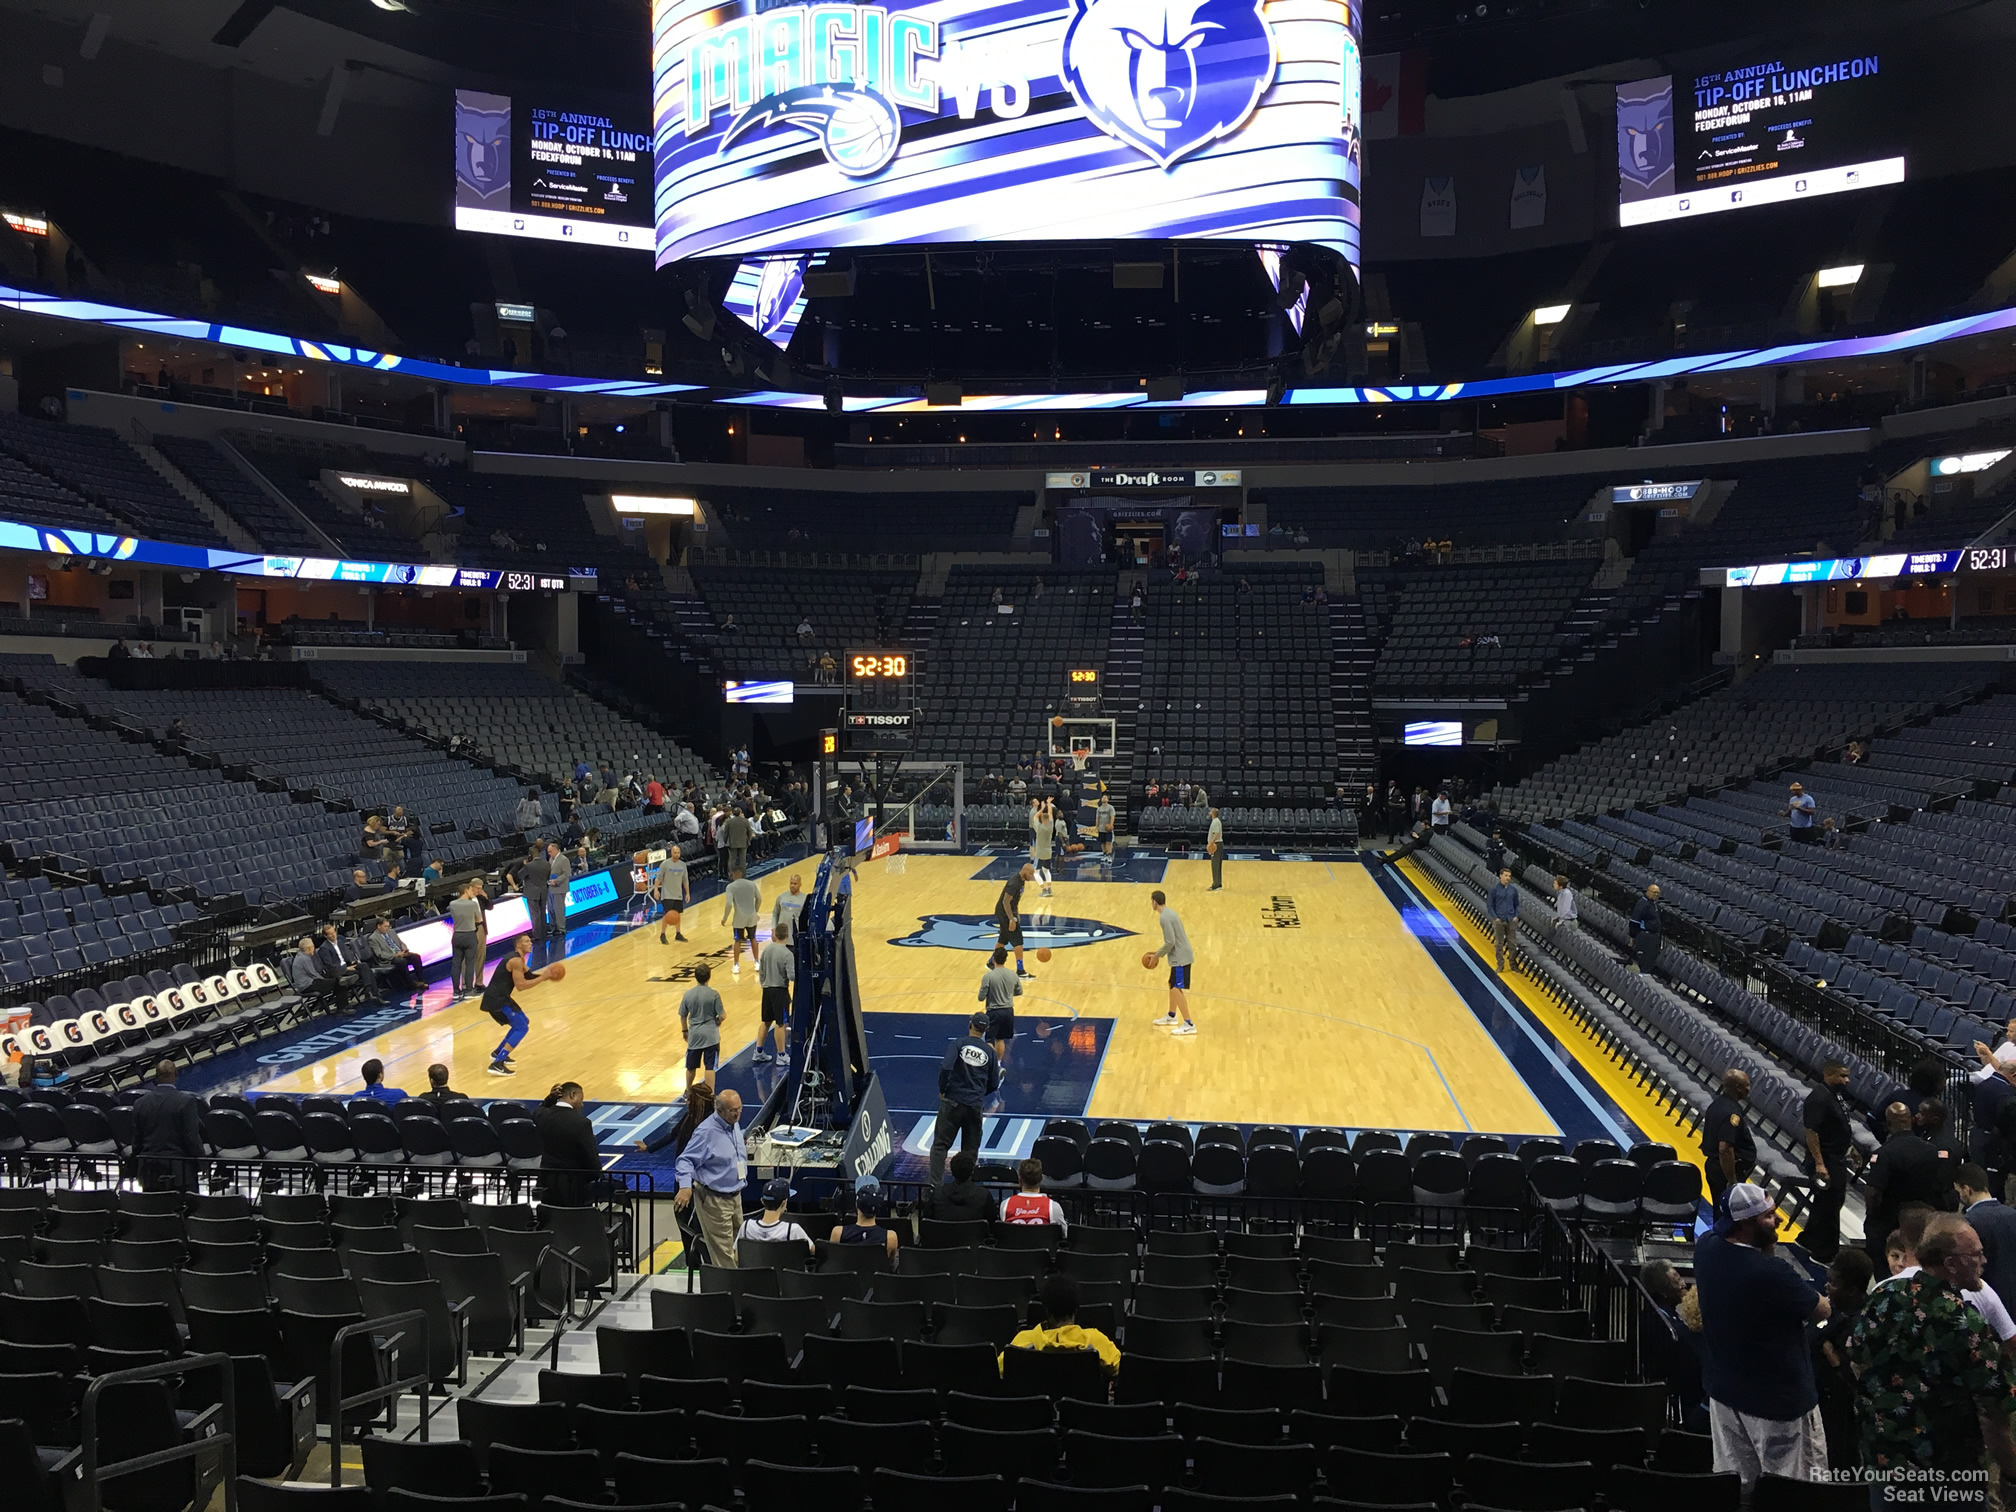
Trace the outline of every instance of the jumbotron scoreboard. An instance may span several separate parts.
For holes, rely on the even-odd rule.
[[[846,656],[846,700],[839,730],[843,752],[905,752],[911,748],[917,713],[915,688],[916,656],[905,650],[852,650]]]

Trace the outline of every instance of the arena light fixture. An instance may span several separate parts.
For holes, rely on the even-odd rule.
[[[1864,264],[1853,264],[1820,269],[1816,275],[1816,287],[1823,289],[1852,286],[1858,282],[1864,271]]]
[[[47,238],[49,234],[49,224],[46,218],[28,215],[13,211],[0,211],[0,219],[20,234]]]
[[[611,504],[618,515],[693,517],[697,510],[697,501],[689,497],[662,497],[625,494],[611,494]]]
[[[1536,307],[1532,313],[1533,322],[1537,326],[1546,326],[1558,324],[1565,320],[1573,308],[1572,304],[1565,303],[1554,305]]]
[[[342,293],[343,285],[338,278],[328,275],[308,273],[303,276],[311,287],[323,294],[331,296],[338,296]]]

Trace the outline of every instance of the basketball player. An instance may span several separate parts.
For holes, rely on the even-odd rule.
[[[772,928],[773,936],[794,936],[798,929],[800,917],[807,901],[803,888],[802,874],[793,873],[789,880],[788,891],[777,895],[773,905]]]
[[[1030,824],[1032,835],[1031,851],[1036,877],[1040,884],[1039,897],[1052,897],[1051,885],[1052,879],[1051,862],[1054,851],[1056,822],[1052,799],[1037,799],[1032,804]]]
[[[789,924],[773,924],[772,938],[762,951],[757,963],[758,980],[761,991],[761,1022],[769,1028],[775,1045],[775,1056],[762,1047],[760,1040],[752,1058],[757,1065],[786,1062],[792,985],[795,980],[795,954],[791,947],[791,928]]]
[[[997,929],[996,950],[1012,949],[1016,965],[1016,976],[1023,981],[1032,979],[1025,969],[1021,920],[1021,901],[1025,887],[1035,874],[1034,865],[1026,862],[1004,886],[997,902],[994,919]]]
[[[1095,815],[1096,830],[1106,865],[1110,867],[1114,855],[1116,812],[1109,793],[1102,786]]]
[[[676,841],[670,846],[653,879],[651,895],[662,907],[660,944],[668,943],[666,929],[670,927],[674,939],[683,942],[687,939],[679,930],[684,907],[691,901],[690,872]]]
[[[978,995],[988,1017],[987,1036],[997,1057],[1005,1067],[1009,1045],[1015,1034],[1014,1001],[1022,992],[1021,979],[1006,967],[1007,951],[997,946],[990,958],[990,969],[984,973]]]
[[[1174,909],[1167,907],[1165,892],[1158,890],[1151,892],[1151,904],[1160,921],[1163,944],[1154,954],[1157,961],[1166,958],[1169,963],[1169,1010],[1154,1023],[1159,1027],[1170,1027],[1174,1035],[1194,1035],[1197,1031],[1187,1008],[1187,991],[1191,983],[1194,954],[1181,921]]]
[[[731,973],[739,981],[741,952],[746,943],[753,968],[757,958],[756,939],[758,919],[760,915],[760,889],[754,881],[746,879],[741,869],[734,869],[724,895],[724,910],[721,921],[725,925],[732,923]]]
[[[491,1075],[506,1076],[515,1075],[511,1053],[529,1032],[529,1019],[513,998],[515,993],[541,984],[546,978],[528,969],[527,962],[532,946],[530,935],[521,935],[513,943],[510,954],[499,964],[484,989],[480,1007],[497,1022],[506,1026],[506,1034],[495,1051],[488,1070]]]
[[[683,1039],[687,1046],[685,1058],[686,1086],[689,1090],[697,1077],[711,1087],[718,1061],[721,1022],[725,1017],[725,1007],[719,993],[708,985],[712,973],[705,962],[695,968],[695,985],[682,996],[678,1009]]]

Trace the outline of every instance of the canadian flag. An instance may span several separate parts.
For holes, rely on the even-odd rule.
[[[1364,136],[1369,140],[1421,134],[1424,129],[1426,54],[1420,50],[1369,56],[1364,59],[1362,85],[1363,96]]]

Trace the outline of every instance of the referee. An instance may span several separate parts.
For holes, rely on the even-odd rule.
[[[1222,890],[1223,863],[1224,859],[1223,828],[1219,810],[1213,807],[1209,812],[1209,826],[1207,836],[1207,849],[1211,864],[1212,883],[1209,890]]]
[[[935,1187],[941,1183],[947,1156],[956,1134],[962,1150],[978,1154],[983,1136],[982,1109],[986,1099],[1000,1087],[999,1058],[985,1039],[990,1021],[986,1012],[974,1012],[969,1019],[968,1038],[948,1046],[938,1074],[939,1107],[929,1160],[929,1182]]]

